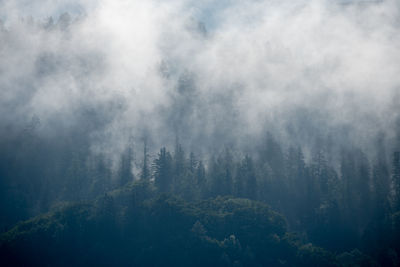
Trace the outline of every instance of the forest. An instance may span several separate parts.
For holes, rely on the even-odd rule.
[[[151,159],[145,142],[136,176],[132,173],[134,158],[133,147],[127,146],[115,171],[105,157],[92,155],[82,147],[61,150],[67,155],[52,155],[51,148],[37,140],[31,142],[32,147],[10,158],[10,152],[2,156],[2,198],[3,232],[1,242],[2,258],[14,264],[41,264],[44,256],[51,265],[84,265],[89,264],[132,265],[192,265],[309,266],[397,266],[400,240],[400,152],[393,152],[391,162],[384,161],[384,156],[374,163],[361,150],[351,149],[343,150],[339,167],[332,165],[324,148],[314,153],[310,162],[306,163],[301,147],[285,149],[270,134],[266,134],[266,138],[252,154],[245,154],[226,148],[206,159],[199,158],[194,152],[186,153],[177,140],[172,152],[164,147]],[[13,226],[18,221],[50,210],[50,212]],[[49,151],[45,157],[36,151]],[[160,262],[154,261],[153,253],[159,257]],[[104,259],[97,255],[108,255]]]
[[[0,1],[0,266],[344,266],[400,266],[400,75],[400,3],[395,0],[371,1],[355,0],[337,1],[281,0],[233,1],[150,0],[146,1],[80,0],[42,1],[29,4],[24,0]]]

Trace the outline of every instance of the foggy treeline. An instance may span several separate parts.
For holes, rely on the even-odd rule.
[[[343,251],[358,248],[375,253],[385,246],[390,246],[392,215],[399,211],[400,193],[400,153],[396,151],[392,153],[390,159],[386,159],[383,146],[378,148],[382,153],[378,159],[370,159],[362,150],[355,148],[342,148],[339,166],[330,161],[326,143],[319,143],[319,150],[315,150],[307,163],[300,146],[286,149],[273,138],[272,134],[266,133],[264,140],[258,144],[258,148],[246,154],[228,147],[217,153],[210,153],[204,158],[199,157],[194,150],[188,154],[177,141],[172,151],[162,147],[156,155],[150,155],[145,141],[142,153],[135,154],[132,145],[126,147],[114,167],[111,161],[102,155],[93,155],[83,143],[77,145],[78,140],[74,140],[74,144],[46,144],[32,136],[25,136],[22,144],[14,144],[18,151],[2,153],[2,226],[6,231],[17,221],[48,210],[51,206],[63,201],[81,201],[103,196],[114,189],[120,188],[136,180],[141,180],[155,186],[160,193],[174,194],[188,201],[195,201],[222,196],[230,196],[261,201],[270,205],[273,209],[282,213],[287,219],[291,230],[304,233],[306,240],[333,251]]]
[[[99,5],[88,1],[75,1],[78,8],[50,16],[44,10],[25,10],[20,1],[0,2],[0,221],[0,255],[13,259],[14,264],[45,263],[34,251],[36,247],[52,264],[83,265],[96,262],[97,255],[111,255],[101,264],[263,266],[400,266],[400,50],[400,5],[395,1],[362,2],[358,1],[251,1],[244,3],[233,1],[194,3],[190,1],[103,1]],[[55,250],[46,254],[51,242],[77,256],[69,257]],[[194,250],[193,254],[183,254],[183,243]],[[166,261],[153,261],[153,253]],[[162,249],[172,246],[170,255]]]

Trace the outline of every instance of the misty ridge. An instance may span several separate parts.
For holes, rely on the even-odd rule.
[[[209,148],[233,143],[242,148],[251,148],[250,140],[260,139],[267,130],[286,143],[312,147],[318,138],[324,139],[331,138],[335,146],[352,145],[374,151],[377,136],[384,136],[387,147],[396,145],[398,122],[399,81],[398,46],[398,8],[395,1],[366,5],[339,5],[335,2],[311,1],[284,2],[258,1],[245,4],[233,2],[213,15],[217,21],[209,29],[196,18],[197,9],[184,2],[113,3],[104,1],[86,15],[65,15],[52,19],[19,18],[18,11],[6,5],[6,13],[18,18],[4,23],[2,34],[2,73],[1,78],[2,128],[21,129],[29,127],[33,116],[41,121],[34,133],[47,138],[77,128],[85,127],[94,151],[107,153],[112,155],[121,151],[131,137],[140,138],[147,134],[154,149],[175,141],[176,136],[189,148]]]
[[[233,266],[400,266],[400,3],[395,0],[371,1],[286,0],[222,1],[161,0],[139,1],[83,0],[31,3],[24,0],[0,1],[0,253],[8,265],[78,265],[201,266],[210,265]],[[164,246],[172,246],[171,253],[167,253]],[[154,262],[155,254],[163,260]],[[189,253],[181,247],[191,248]]]

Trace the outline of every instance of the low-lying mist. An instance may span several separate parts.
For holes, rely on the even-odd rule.
[[[103,1],[68,1],[29,3],[29,9],[22,8],[26,1],[0,1],[2,24],[0,35],[0,131],[2,143],[24,139],[27,132],[48,140],[70,139],[89,143],[93,153],[103,153],[114,158],[131,142],[141,151],[144,138],[153,152],[163,145],[172,146],[177,138],[188,149],[202,155],[229,146],[250,152],[269,131],[285,145],[303,146],[306,156],[322,140],[331,144],[333,154],[345,146],[358,147],[375,157],[376,142],[384,143],[389,154],[398,145],[400,88],[400,7],[397,1],[364,2],[322,1],[207,1],[200,3],[189,1]]]

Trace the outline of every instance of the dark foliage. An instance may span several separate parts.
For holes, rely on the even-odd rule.
[[[166,195],[155,196],[155,189],[148,182],[139,182],[120,190],[111,192],[91,202],[75,204],[68,204],[49,213],[19,224],[1,237],[1,257],[4,265],[20,265],[85,266],[89,265],[148,266],[208,266],[212,265],[231,266],[336,266],[338,262],[334,255],[310,244],[304,245],[292,234],[288,234],[284,218],[270,209],[267,205],[249,200],[224,197],[193,203],[189,203],[175,197]]]
[[[326,262],[319,265],[359,262],[389,266],[398,266],[400,251],[398,213],[399,153],[394,152],[389,162],[382,153],[376,160],[369,159],[361,150],[354,148],[343,149],[338,160],[334,161],[322,144],[306,159],[300,147],[285,149],[270,134],[253,154],[243,154],[228,148],[204,158],[197,157],[195,153],[186,154],[182,146],[177,142],[173,153],[164,148],[152,159],[145,142],[142,159],[138,165],[131,145],[123,151],[115,170],[105,156],[92,154],[84,137],[79,146],[71,146],[69,142],[59,144],[33,136],[29,142],[16,151],[11,149],[15,144],[2,144],[0,165],[1,183],[1,225],[6,239],[10,242],[2,253],[14,259],[28,259],[34,261],[44,259],[35,249],[50,244],[55,253],[66,253],[54,257],[68,265],[93,261],[93,252],[111,256],[101,262],[123,263],[132,262],[142,263],[154,260],[150,252],[157,253],[163,260],[153,264],[158,265],[168,262],[175,265],[194,264],[225,264],[267,265],[306,264],[323,255]],[[265,202],[287,219],[288,227],[269,229],[267,235],[263,227],[276,227],[275,221],[264,225],[272,213],[259,202]],[[16,222],[52,210],[55,206],[70,203],[85,203],[66,208],[21,224],[9,231]],[[56,216],[68,217],[82,238],[72,235],[67,228],[56,228],[62,224]],[[26,232],[19,227],[27,227],[31,239],[43,238],[43,245],[13,238]],[[298,232],[298,244],[285,235],[287,231]],[[229,243],[240,244],[240,252],[225,248]],[[181,199],[167,197],[150,200],[157,194],[170,194]],[[199,238],[193,239],[192,230],[205,233]],[[195,246],[194,254],[185,251],[186,246]],[[86,251],[84,256],[68,247]],[[100,236],[103,240],[96,247],[92,246]],[[296,247],[291,255],[285,250],[292,246]],[[81,258],[71,262],[75,251]],[[179,250],[182,262],[174,261]],[[135,179],[134,170],[137,166],[137,183],[131,184]],[[139,258],[128,256],[129,248]],[[43,229],[44,217],[50,230]],[[170,254],[164,251],[165,247],[176,251]],[[66,247],[56,247],[55,240]],[[68,238],[80,244],[72,245]],[[39,148],[47,153],[37,153]],[[165,212],[172,212],[170,219]],[[216,200],[201,202],[209,198]]]

